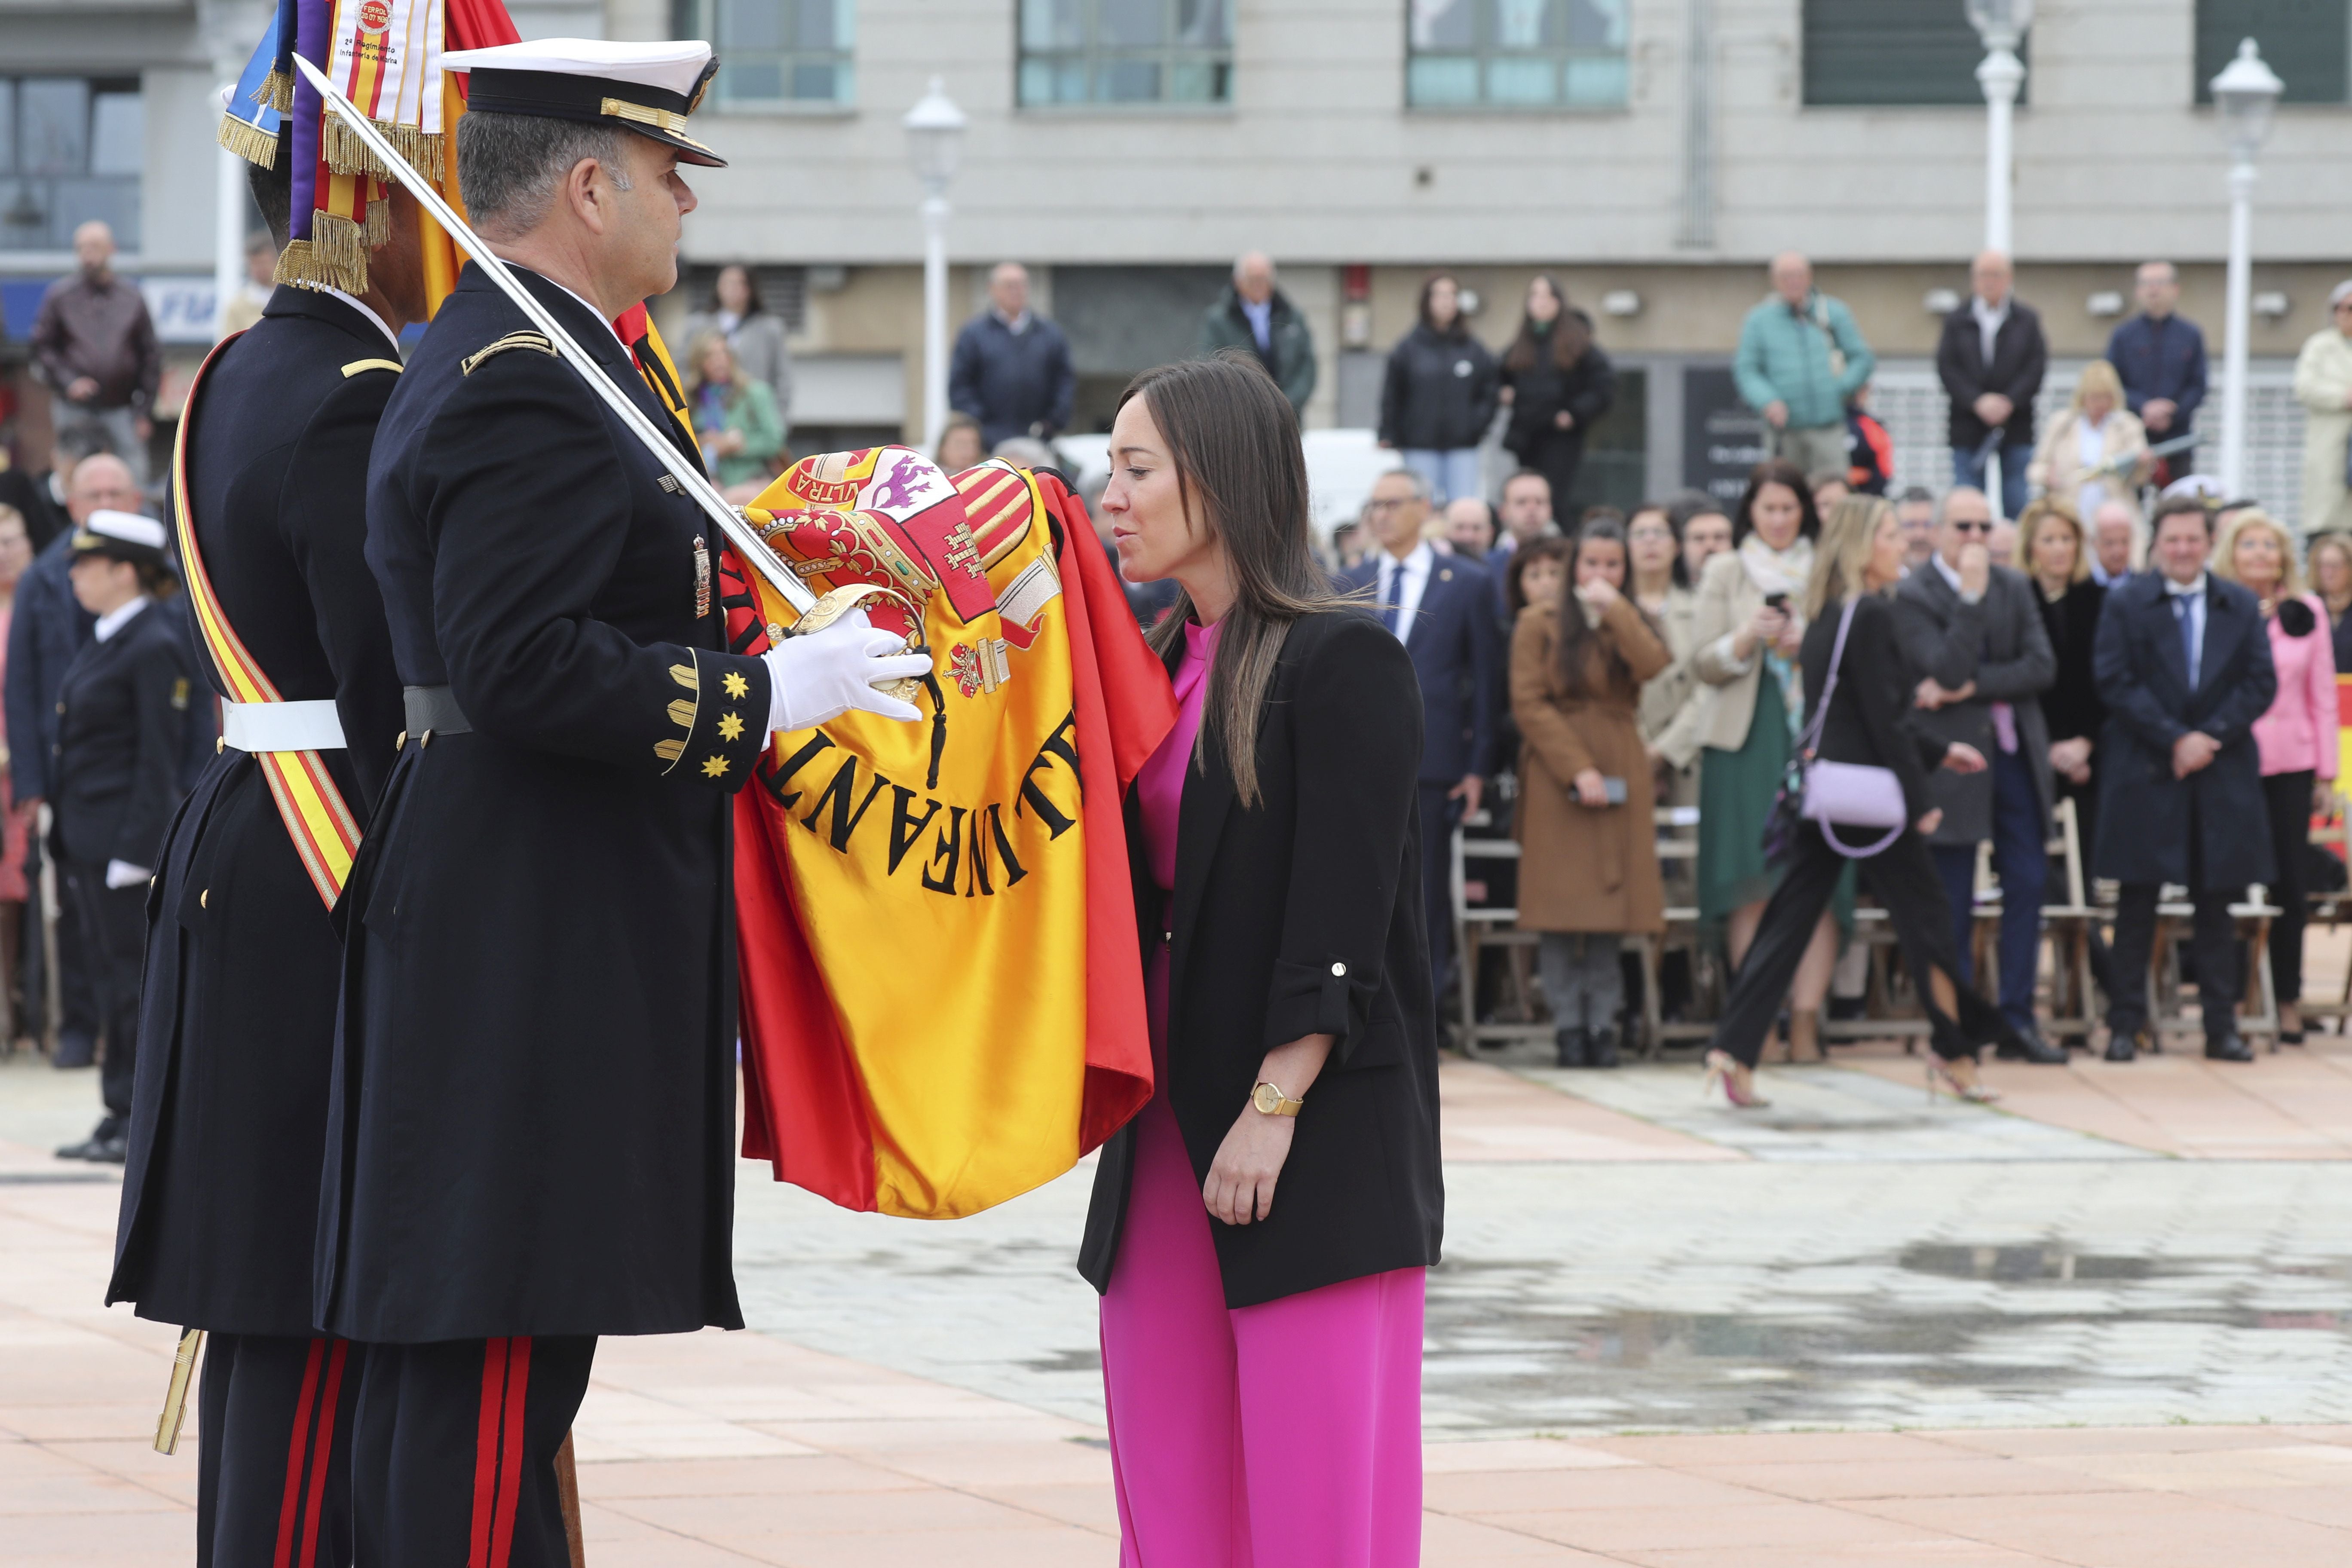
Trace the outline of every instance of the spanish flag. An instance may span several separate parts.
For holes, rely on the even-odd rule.
[[[912,724],[857,714],[775,739],[753,785],[734,797],[747,1157],[770,1160],[777,1175],[853,1209],[936,1219],[974,1214],[1060,1175],[1144,1105],[1153,1083],[1121,800],[1137,772],[1175,722],[1165,670],[1144,645],[1082,506],[1055,478],[992,461],[950,479],[911,449],[888,447],[805,458],[772,485],[746,514],[773,551],[817,592],[861,584],[879,590],[863,605],[876,626],[922,633],[936,658]],[[778,595],[730,563],[720,586],[733,647],[762,650],[795,618]]]

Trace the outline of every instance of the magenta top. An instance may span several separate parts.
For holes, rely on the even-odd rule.
[[[2264,775],[2311,770],[2321,780],[2333,780],[2338,773],[2338,705],[2333,649],[2326,610],[2315,595],[2298,595],[2315,613],[2315,630],[2299,638],[2285,634],[2274,614],[2266,623],[2278,687],[2273,705],[2252,725]]]
[[[1198,733],[1210,665],[1216,646],[1219,627],[1185,624],[1186,651],[1173,679],[1173,692],[1180,708],[1175,726],[1139,773],[1137,782],[1149,867],[1157,885],[1164,891],[1172,891],[1181,804],[1188,767]]]

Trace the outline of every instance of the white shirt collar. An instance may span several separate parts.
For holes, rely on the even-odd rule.
[[[1960,591],[1961,580],[1959,573],[1948,563],[1939,551],[1931,555],[1930,559],[1938,574],[1956,592]]]
[[[2167,574],[2162,577],[2167,594],[2175,596],[2187,596],[2204,593],[2208,585],[2208,574],[2201,570],[2197,578],[2185,584],[2171,578]]]
[[[317,290],[338,300],[357,310],[378,328],[395,350],[399,347],[398,336],[373,309],[356,297],[340,288],[323,287]]]
[[[142,595],[98,618],[94,627],[94,637],[102,644],[150,605],[151,600],[147,595]]]
[[[1402,576],[1422,577],[1426,575],[1434,559],[1434,548],[1425,538],[1414,549],[1401,559],[1383,550],[1381,558],[1383,574],[1393,569]]]
[[[1008,316],[999,309],[992,307],[992,314],[1011,331],[1016,335],[1025,332],[1032,321],[1033,313],[1025,309],[1016,316]]]
[[[609,319],[605,318],[600,309],[575,291],[553,279],[549,278],[545,279],[582,304],[586,309],[611,331],[616,342],[621,342],[618,330]],[[545,278],[545,274],[537,275]],[[625,342],[622,346],[627,347]]]

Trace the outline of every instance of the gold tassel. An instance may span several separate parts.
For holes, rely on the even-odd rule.
[[[313,211],[312,238],[292,240],[280,253],[274,277],[276,282],[317,288],[333,288],[359,296],[368,289],[367,251],[362,226],[337,215]]]
[[[291,75],[273,68],[265,77],[252,96],[256,102],[265,104],[282,114],[291,113],[294,86]]]
[[[256,124],[231,115],[224,115],[216,136],[219,145],[248,162],[268,169],[275,164],[278,137]]]
[[[365,243],[369,248],[380,247],[392,238],[388,197],[371,200],[367,205],[366,221],[363,231]]]
[[[332,172],[346,174],[363,174],[389,183],[394,174],[339,116],[330,111],[322,126],[321,154]],[[370,123],[412,167],[428,171],[439,170],[445,156],[442,133],[426,133],[417,127],[403,123],[376,121]]]

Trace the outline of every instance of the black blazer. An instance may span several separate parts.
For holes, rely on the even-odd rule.
[[[1929,795],[1928,782],[1948,749],[1948,742],[1924,729],[1913,700],[1917,677],[1906,663],[1895,632],[1896,608],[1884,595],[1865,595],[1856,606],[1816,752],[1822,760],[1891,768],[1902,784],[1907,815],[1915,821],[1935,804]],[[1831,662],[1843,606],[1828,606],[1808,625],[1799,651],[1804,689],[1808,696],[1808,725],[1819,708],[1819,694],[1828,688]]]
[[[2052,602],[2036,586],[2035,595],[2056,659],[2056,680],[2040,699],[2051,742],[2089,737],[2096,743],[2105,720],[2105,707],[2097,691],[2095,666],[2095,639],[2106,589],[2089,578],[2071,584],[2063,597]],[[2095,742],[2092,763],[2095,767],[2100,758]]]
[[[1987,363],[1971,300],[1964,301],[1944,320],[1937,357],[1937,372],[1949,398],[1948,440],[1954,448],[1972,449],[1983,444],[1990,429],[1972,409],[1975,399],[1990,391],[2010,397],[2014,409],[2002,432],[2005,445],[2032,444],[2034,438],[2033,400],[2042,384],[2047,363],[2047,344],[2036,312],[2011,295],[2007,317],[1997,331],[1993,360]]]
[[[2251,726],[2274,700],[2277,681],[2268,636],[2254,596],[2242,586],[2207,574],[2209,605],[2197,686],[2190,689],[2179,631],[2161,574],[2149,571],[2113,585],[2104,605],[2095,638],[2095,669],[2108,717],[2098,746],[2100,802],[2095,874],[2122,882],[2191,884],[2189,832],[2193,800],[2201,855],[2198,888],[2227,889],[2272,880],[2273,868],[2260,756]],[[2192,729],[2221,743],[2213,762],[2184,780],[2172,775],[2171,746]]]
[[[58,733],[50,770],[56,850],[61,859],[102,868],[112,858],[154,870],[168,826],[181,798],[180,766],[196,678],[180,625],[152,603],[102,643],[93,638],[76,657],[58,689]]]
[[[1266,1049],[1315,1032],[1337,1036],[1331,1057],[1309,1090],[1267,1220],[1236,1227],[1209,1218],[1229,1308],[1249,1306],[1357,1278],[1438,1260],[1443,1219],[1434,1016],[1423,920],[1415,783],[1421,712],[1412,667],[1396,640],[1360,610],[1306,616],[1290,628],[1265,704],[1256,754],[1261,804],[1244,810],[1213,734],[1181,797],[1173,900],[1163,899],[1145,868],[1132,793],[1128,805],[1138,914],[1147,946],[1171,932],[1167,1086],[1197,1180],[1203,1181],[1219,1146],[1247,1102]],[[1132,1124],[1103,1147],[1078,1267],[1099,1291],[1110,1284],[1134,1163]]]

